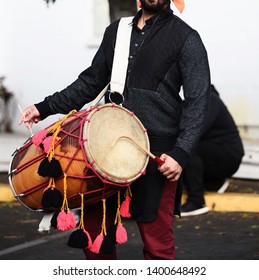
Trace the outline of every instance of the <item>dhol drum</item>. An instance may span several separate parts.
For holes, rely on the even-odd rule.
[[[147,154],[140,147],[149,150],[149,140],[146,130],[138,118],[131,111],[112,103],[94,107],[81,111],[72,113],[61,125],[54,148],[55,159],[59,161],[63,172],[66,176],[66,195],[70,210],[80,207],[81,201],[81,194],[84,194],[84,204],[89,205],[108,197],[116,193],[123,188],[127,187],[144,173],[149,159]],[[44,190],[48,187],[50,180],[48,176],[39,175],[39,167],[41,163],[46,157],[46,152],[42,151],[33,141],[33,135],[25,144],[14,152],[10,165],[9,172],[9,182],[14,195],[18,200],[22,204],[28,209],[38,211],[45,211],[41,201]],[[62,175],[54,180],[56,188],[63,193],[64,191],[64,176]]]

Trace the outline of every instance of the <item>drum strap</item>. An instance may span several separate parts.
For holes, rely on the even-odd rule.
[[[132,16],[128,17],[122,17],[119,24],[117,33],[115,49],[112,71],[111,76],[111,80],[93,101],[92,100],[91,106],[95,106],[103,97],[107,90],[110,84],[110,92],[116,92],[122,95],[124,90],[128,63],[129,50],[130,46],[130,42],[132,27],[132,21],[133,17]]]
[[[126,78],[127,69],[129,52],[130,42],[132,27],[132,21],[133,17],[123,17],[125,18],[121,18],[118,29],[117,34],[116,40],[115,51],[112,70],[110,86],[112,92],[117,92],[121,94],[123,94]]]

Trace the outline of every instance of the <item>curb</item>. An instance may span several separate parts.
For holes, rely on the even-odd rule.
[[[224,193],[210,192],[205,194],[205,200],[206,204],[211,210],[221,212],[259,212],[259,194],[234,193]],[[17,201],[13,194],[12,190],[8,184],[0,184],[0,202],[15,202]],[[187,198],[186,194],[183,194],[182,201],[184,202]]]
[[[223,193],[212,192],[208,193],[205,193],[205,197],[204,195],[206,206],[210,208],[211,210],[219,212],[259,212],[259,194],[239,193]],[[186,201],[187,196],[183,193],[183,202]]]
[[[8,184],[0,184],[0,202],[15,202],[16,200],[10,187]]]

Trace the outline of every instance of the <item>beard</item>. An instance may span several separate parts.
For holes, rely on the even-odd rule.
[[[168,6],[170,5],[170,0],[140,0],[142,7],[144,11],[150,14],[155,14],[162,11],[163,10]]]

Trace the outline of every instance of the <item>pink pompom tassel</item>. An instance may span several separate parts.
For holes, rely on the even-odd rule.
[[[41,151],[42,149],[40,146],[40,145],[45,138],[48,133],[48,130],[44,129],[45,130],[41,130],[35,134],[32,138],[32,143],[36,145]]]
[[[63,210],[59,213],[59,214],[57,218],[57,228],[62,231],[73,229],[76,227],[76,220],[75,216],[72,212],[68,210],[67,213]]]
[[[44,152],[48,154],[52,146],[52,143],[54,136],[52,135],[47,137],[43,140],[42,144],[44,148]]]
[[[124,201],[122,203],[120,207],[120,215],[125,218],[130,218],[131,216],[129,209],[130,201],[131,203],[131,199],[128,195],[128,197],[126,197]]]
[[[126,230],[122,224],[118,224],[116,232],[116,241],[118,244],[122,244],[126,242],[127,242],[128,238],[127,239],[127,234]]]
[[[103,241],[104,240],[104,236],[103,234],[99,234],[94,241],[90,249],[91,252],[98,254],[100,253],[100,249]]]

